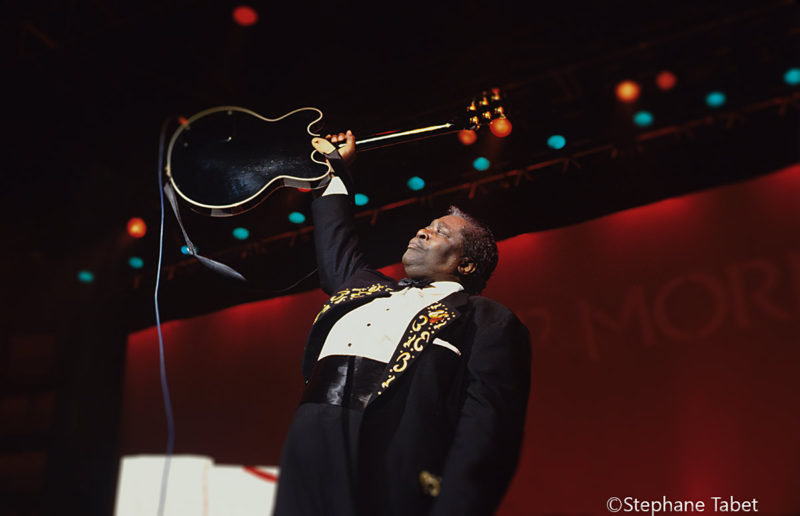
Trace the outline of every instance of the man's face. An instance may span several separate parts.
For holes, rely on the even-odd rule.
[[[464,219],[455,215],[447,215],[432,221],[428,227],[420,229],[410,241],[402,259],[407,276],[412,279],[422,279],[458,281],[458,267],[462,259],[464,239],[461,231],[469,225]]]

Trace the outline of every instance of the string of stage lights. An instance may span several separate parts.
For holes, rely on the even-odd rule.
[[[615,94],[619,102],[631,105],[641,99],[641,86],[633,80],[622,80],[615,89]],[[131,238],[140,239],[147,234],[147,223],[140,217],[132,217],[126,225],[126,232]],[[723,91],[712,91],[705,94],[704,101],[709,110],[717,110],[726,105],[727,97]],[[631,123],[640,128],[646,128],[655,124],[655,116],[648,110],[638,110],[632,116]],[[659,89],[667,92],[677,85],[677,79],[672,72],[662,71],[654,79]],[[554,151],[568,150],[566,136],[559,134],[552,134],[542,145]],[[782,79],[785,84],[792,87],[800,86],[800,67],[791,67],[784,72]],[[426,186],[426,181],[418,176],[412,176],[406,180],[406,187],[412,192],[422,192]],[[251,237],[251,231],[245,227],[237,226],[231,230],[231,237],[236,241],[246,241]],[[474,131],[460,131],[457,135],[463,146],[469,146],[477,141],[479,135]],[[75,276],[78,282],[86,284],[94,282],[97,274],[89,269],[80,269]],[[478,156],[471,163],[476,171],[488,171],[491,167],[491,162],[486,157]],[[292,211],[286,216],[290,222],[297,225],[304,225],[307,220],[306,215],[298,211]],[[142,269],[146,264],[142,257],[132,254],[127,261],[129,268],[137,270]],[[359,207],[367,206],[370,202],[370,197],[361,191],[355,194],[355,204]],[[189,251],[185,245],[180,248],[182,255],[189,255]],[[510,130],[498,137],[504,137],[510,134]],[[464,136],[468,133],[472,136]]]
[[[644,85],[632,79],[619,80],[613,91],[617,101],[622,105],[630,107],[630,117],[628,122],[634,128],[640,130],[651,129],[659,125],[659,111],[644,107],[651,99],[646,97]],[[536,148],[546,149],[555,153],[562,153],[576,152],[570,146],[570,133],[553,133],[540,142],[536,142]],[[703,104],[710,113],[724,109],[729,101],[726,91],[719,89],[712,89],[703,93],[697,93],[697,102]],[[672,70],[661,70],[650,79],[659,92],[670,92],[691,81],[687,79],[681,80]],[[243,27],[252,27],[257,24],[259,17],[257,11],[249,6],[237,6],[231,14],[235,23]],[[500,117],[493,120],[489,127],[494,138],[506,138],[512,131],[512,121],[503,112]],[[127,233],[132,239],[143,239],[147,232],[147,225],[143,217],[132,217],[126,225]],[[800,83],[800,67],[790,66],[784,70],[780,78],[775,77],[775,82],[779,80],[791,88],[796,88]],[[422,193],[429,183],[417,174],[405,180],[405,188],[414,193]],[[472,147],[479,139],[479,133],[473,130],[462,130],[457,133],[458,140],[466,147]],[[242,226],[236,226],[229,231],[233,242],[244,242],[249,240],[253,234],[250,229]],[[472,169],[479,172],[491,171],[493,164],[487,156],[475,156],[471,162]],[[76,278],[80,283],[91,283],[95,281],[98,273],[88,268],[77,271]],[[286,216],[290,223],[301,226],[307,223],[307,215],[299,211],[291,211]],[[355,192],[355,206],[361,208],[369,206],[372,200],[369,192]],[[128,257],[127,266],[138,271],[148,265],[142,257],[134,254]],[[185,245],[180,249],[183,255],[189,255]]]

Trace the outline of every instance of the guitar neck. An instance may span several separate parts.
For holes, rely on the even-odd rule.
[[[462,127],[452,121],[444,124],[434,125],[415,129],[402,131],[391,131],[372,135],[356,140],[356,147],[359,152],[373,149],[386,147],[423,139],[459,131]],[[345,143],[340,143],[337,147],[343,147]]]

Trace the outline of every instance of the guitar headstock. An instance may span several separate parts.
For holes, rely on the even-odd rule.
[[[493,88],[489,91],[484,91],[478,96],[472,99],[467,108],[465,124],[465,129],[474,131],[486,125],[492,125],[495,120],[507,120],[505,108],[503,105],[503,97],[499,88]]]

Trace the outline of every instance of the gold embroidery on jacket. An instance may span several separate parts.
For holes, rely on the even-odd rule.
[[[428,323],[428,318],[423,314],[422,314],[417,317],[415,321],[413,321],[411,325],[411,329],[414,331],[420,331],[423,325]]]
[[[388,388],[389,385],[396,379],[396,375],[389,374],[385,381],[382,382],[381,385],[384,389]],[[383,391],[378,391],[378,395],[382,394]]]
[[[411,353],[407,352],[403,352],[398,356],[398,360],[392,368],[392,371],[400,373],[406,369],[408,362],[412,357]]]
[[[441,477],[433,475],[433,474],[424,470],[420,472],[419,478],[423,493],[432,497],[437,497],[441,490]]]
[[[356,287],[342,290],[337,292],[328,300],[314,319],[314,325],[319,320],[320,316],[329,310],[333,306],[347,301],[361,298],[367,296],[375,295],[384,292],[390,292],[394,289],[382,284],[374,284],[367,287]]]
[[[412,320],[405,341],[401,344],[402,349],[392,361],[388,369],[390,372],[385,380],[380,384],[385,390],[401,373],[405,372],[411,361],[413,361],[430,341],[435,332],[453,319],[456,315],[446,305],[440,302],[436,302],[423,309],[424,313],[420,313]],[[378,394],[382,394],[382,389]]]

